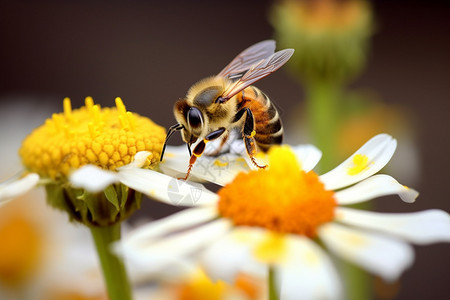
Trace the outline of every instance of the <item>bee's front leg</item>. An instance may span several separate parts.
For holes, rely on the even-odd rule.
[[[244,123],[243,134],[243,138],[245,145],[247,153],[251,160],[254,165],[259,168],[264,168],[268,167],[266,165],[262,166],[257,163],[254,157],[256,153],[256,146],[254,136],[256,133],[254,129],[254,118],[252,113],[250,109],[249,108],[245,108],[246,115]]]
[[[219,138],[226,130],[222,127],[208,134],[203,140],[199,142],[194,149],[189,161],[189,165],[186,176],[185,175],[184,180],[186,180],[189,176],[193,166],[197,159],[199,157],[202,155],[205,149],[206,145],[206,143],[213,140]]]

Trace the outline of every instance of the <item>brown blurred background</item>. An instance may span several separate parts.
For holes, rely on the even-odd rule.
[[[26,98],[35,100],[37,104],[53,103],[62,111],[62,98],[70,97],[74,108],[81,106],[87,95],[103,106],[114,106],[114,97],[121,96],[129,110],[140,113],[167,127],[173,124],[172,105],[196,80],[216,73],[240,51],[253,43],[273,37],[273,30],[267,19],[272,1],[181,1],[131,1],[124,3],[117,1],[4,1],[0,3],[0,101],[15,101]],[[450,40],[450,5],[443,1],[378,1],[373,3],[377,25],[366,70],[351,86],[373,89],[385,102],[408,106],[415,119],[416,139],[420,156],[420,180],[413,185],[422,194],[415,204],[407,205],[398,200],[377,199],[377,211],[415,211],[434,208],[450,211],[450,197],[448,193],[450,158],[449,118]],[[447,243],[417,248],[415,265],[404,274],[400,282],[400,291],[396,299],[450,299],[450,247]],[[300,103],[304,97],[302,87],[287,73],[282,70],[256,84],[275,100],[282,112],[288,112],[294,103]],[[151,217],[159,217],[170,211],[166,207],[146,204],[144,213]],[[401,183],[412,184],[400,178]]]

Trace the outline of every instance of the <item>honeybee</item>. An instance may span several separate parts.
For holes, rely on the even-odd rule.
[[[267,151],[271,145],[281,144],[283,135],[283,129],[279,114],[274,105],[262,91],[250,85],[274,72],[287,62],[293,53],[294,49],[286,49],[275,52],[275,40],[266,40],[249,47],[236,56],[226,67],[215,76],[209,77],[194,84],[188,91],[185,98],[176,102],[174,106],[174,114],[178,123],[169,128],[161,155],[162,161],[167,141],[175,132],[181,130],[183,141],[187,144],[190,155],[189,165],[185,179],[186,181],[196,160],[203,154],[207,142],[222,138],[220,148],[224,145],[229,136],[231,130],[237,129],[241,132],[247,153],[254,165],[260,168],[266,168],[257,163],[254,157],[257,147],[262,151]],[[200,140],[192,152],[190,146]]]

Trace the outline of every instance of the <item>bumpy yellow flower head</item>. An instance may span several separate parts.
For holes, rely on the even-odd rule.
[[[45,124],[36,129],[25,139],[19,152],[24,165],[31,171],[52,179],[64,178],[72,171],[86,164],[92,164],[104,169],[113,170],[131,162],[134,155],[140,151],[147,151],[151,153],[148,159],[150,165],[158,161],[165,137],[165,129],[150,120],[135,113],[127,112],[121,98],[116,98],[116,108],[102,108],[94,103],[91,97],[86,97],[85,106],[72,111],[70,99],[64,98],[64,113],[53,114],[52,118],[46,120]]]

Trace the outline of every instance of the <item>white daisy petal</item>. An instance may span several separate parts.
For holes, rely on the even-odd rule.
[[[294,153],[295,153],[298,160],[301,168],[306,172],[310,171],[311,170],[316,166],[320,159],[322,155],[322,153],[319,149],[312,145],[299,145],[291,147]]]
[[[1,205],[13,199],[26,193],[32,189],[37,185],[40,178],[38,174],[34,173],[31,173],[19,179],[2,183],[0,186],[0,205]]]
[[[123,169],[118,173],[121,183],[152,198],[172,205],[187,206],[209,205],[217,203],[217,195],[214,193],[208,190],[202,185],[197,183],[178,180],[174,178],[151,170],[144,169],[126,168],[128,169]]]
[[[215,183],[222,186],[232,181],[239,172],[247,172],[249,169],[245,160],[242,158],[234,154],[227,153],[216,157],[213,157],[204,155],[198,158],[191,171],[191,175],[190,180],[200,179],[202,181],[207,181]],[[181,177],[185,175],[188,167],[189,158],[185,159],[175,158],[165,160],[160,166],[162,171],[167,174]]]
[[[373,229],[398,236],[414,243],[423,245],[438,242],[450,242],[450,218],[449,214],[441,210],[429,210],[412,213],[379,213],[346,208],[336,208],[336,220],[346,224],[365,228],[369,229]]]
[[[131,269],[144,275],[151,276],[152,273],[161,278],[161,275],[168,276],[173,280],[175,275],[180,277],[194,270],[194,263],[186,259],[186,256],[196,253],[228,232],[230,228],[230,223],[224,220],[217,220],[212,222],[202,225],[186,231],[177,232],[167,236],[160,236],[154,239],[150,238],[151,234],[138,240],[134,239],[136,236],[126,239],[112,245],[112,251],[125,259]]]
[[[194,263],[181,257],[168,255],[168,253],[153,253],[150,255],[141,249],[130,244],[117,242],[112,245],[112,251],[124,260],[132,278],[137,280],[142,279],[148,279],[156,275],[158,279],[167,277],[173,280],[175,276],[181,278],[185,275],[191,273],[195,267]]]
[[[412,264],[414,257],[413,248],[408,244],[392,238],[374,233],[366,232],[362,232],[358,230],[345,227],[337,224],[330,223],[322,226],[319,230],[319,236],[328,248],[339,256],[360,266],[368,271],[376,274],[388,281],[396,280],[404,270]]]
[[[238,227],[233,229],[230,233],[222,237],[205,250],[201,257],[201,263],[209,277],[214,281],[223,280],[233,285],[238,274],[242,272],[256,276],[261,276],[265,275],[267,271],[267,267],[256,261],[252,252],[255,245],[263,239],[267,233],[257,228]]]
[[[349,188],[336,192],[335,195],[338,204],[343,205],[353,204],[363,202],[375,198],[387,195],[398,194],[403,201],[410,203],[414,202],[418,196],[418,192],[401,184],[389,175],[380,174],[372,176]]]
[[[69,179],[73,187],[79,188],[83,188],[91,193],[95,193],[103,191],[106,187],[113,183],[119,182],[118,173],[102,169],[96,166],[92,165],[85,165],[71,173]]]
[[[299,294],[304,299],[340,299],[342,296],[342,286],[336,270],[327,254],[317,245],[312,241],[304,237],[296,236],[291,235],[288,239],[288,258],[283,264],[276,268],[277,281],[277,285],[280,289],[280,299],[293,300],[299,299]]]
[[[337,189],[354,184],[374,174],[384,167],[388,163],[396,149],[397,142],[390,135],[384,134],[379,134],[371,139],[351,156],[336,168],[320,176],[327,189],[332,190]],[[353,174],[350,172],[354,166],[354,159],[356,155],[361,155],[368,158],[367,165]]]
[[[217,211],[215,207],[210,207],[198,207],[186,209],[162,219],[151,222],[129,233],[124,240],[125,240],[127,244],[137,244],[144,243],[148,241],[168,235],[180,230],[198,225],[211,220],[217,217]]]
[[[172,235],[163,237],[160,240],[144,242],[136,244],[142,253],[147,253],[150,257],[155,254],[159,256],[183,257],[196,252],[205,246],[212,243],[217,239],[226,234],[231,229],[231,223],[224,219],[219,219],[185,231],[179,232]]]

